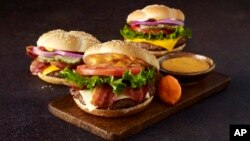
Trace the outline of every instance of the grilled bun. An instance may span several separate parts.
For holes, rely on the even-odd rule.
[[[46,75],[41,75],[43,74],[39,73],[37,74],[40,79],[46,82],[53,84],[64,85],[62,84],[67,83],[65,81],[67,80],[64,79],[55,77]]]
[[[164,19],[174,19],[182,21],[186,20],[185,19],[185,17],[182,11],[181,10],[168,7],[167,6],[154,4],[155,5],[150,5],[145,7],[145,8],[138,10],[136,10],[129,14],[127,18],[127,23],[130,23],[132,21],[145,21],[151,19],[159,20]]]
[[[53,30],[43,34],[43,35],[40,36],[37,42],[37,46],[43,46],[49,48],[67,51],[80,52],[85,52],[86,49],[93,45],[100,43],[100,41],[90,34],[87,33],[82,31],[69,31],[69,32],[59,29],[55,30]]]
[[[74,97],[73,98],[78,107],[82,110],[90,114],[103,117],[122,117],[131,115],[139,112],[143,110],[150,104],[153,99],[153,96],[151,96],[151,97],[147,99],[142,103],[132,107],[128,108],[113,110],[97,109],[93,109],[95,110],[89,111],[86,106],[87,105],[82,104],[79,99],[78,99]]]
[[[157,57],[157,58],[167,54],[170,52],[167,50],[163,50],[161,51],[149,51],[149,52]],[[185,48],[186,44],[182,44],[184,45],[181,45],[177,47],[176,47],[172,50],[170,51],[172,52],[176,52],[181,51]]]
[[[95,45],[91,47],[87,50],[86,51],[84,55],[84,61],[86,61],[86,59],[89,55],[98,54],[111,53],[115,53],[124,55],[137,58],[138,59],[140,59],[153,66],[159,70],[159,63],[155,56],[153,55],[148,51],[137,47],[131,43],[126,42],[119,40],[113,40],[107,42]]]

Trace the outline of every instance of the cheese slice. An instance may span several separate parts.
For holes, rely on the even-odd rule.
[[[88,110],[91,111],[97,108],[97,106],[96,106],[91,103],[92,99],[92,91],[90,90],[81,90],[79,91],[85,103]]]
[[[42,75],[46,75],[52,72],[60,70],[60,68],[59,68],[54,65],[50,65],[50,66],[43,70]]]
[[[172,51],[174,47],[178,41],[181,37],[179,37],[175,39],[171,39],[155,40],[148,40],[139,38],[129,39],[125,39],[129,42],[143,42],[152,44],[158,46],[162,47],[168,50],[168,51]]]
[[[52,48],[46,47],[44,48],[48,51],[52,51],[51,52],[55,50]]]

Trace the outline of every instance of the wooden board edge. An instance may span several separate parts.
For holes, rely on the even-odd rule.
[[[151,119],[142,122],[145,124],[141,124],[144,125],[139,128],[136,126],[133,127],[125,131],[118,135],[117,134],[113,134],[112,136],[112,140],[121,140],[126,138],[137,133],[146,128],[149,127],[154,124],[160,122],[160,121],[165,119],[170,116],[173,115],[178,112],[182,110],[200,102],[204,99],[217,93],[218,93],[226,88],[229,84],[231,80],[231,78],[223,74],[220,74],[228,78],[222,83],[217,85],[212,91],[204,93],[204,94],[197,97],[195,99],[189,100],[180,106],[182,107],[177,110],[176,110],[177,108],[175,107],[171,110],[175,112],[167,113],[160,113],[164,116],[155,115],[153,118],[149,118]]]
[[[53,115],[58,118],[71,124],[74,125],[79,128],[84,129],[84,130],[89,132],[89,133],[93,134],[108,140],[114,140],[115,138],[113,134],[105,131],[106,130],[103,130],[85,122],[85,126],[80,126],[83,124],[75,121],[77,121],[77,119],[73,116],[69,116],[68,114],[61,112],[55,108],[54,109],[53,105],[51,101],[48,105],[48,111]],[[63,117],[67,116],[71,118],[66,119]],[[97,132],[100,134],[95,133],[97,134],[94,133]],[[92,131],[96,131],[94,132]]]

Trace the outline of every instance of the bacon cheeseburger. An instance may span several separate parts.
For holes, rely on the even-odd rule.
[[[67,32],[63,30],[57,29],[59,30],[53,30],[43,34],[44,35],[40,36],[37,42],[37,46],[28,46],[26,49],[28,55],[35,59],[30,66],[30,70],[33,75],[38,75],[39,78],[49,83],[56,84],[63,84],[65,80],[60,77],[59,72],[66,67],[72,69],[82,62],[82,58],[83,54],[87,48],[93,45],[100,43],[96,38],[89,34],[81,31],[73,31]]]
[[[96,45],[86,50],[85,54],[83,58],[85,64],[77,66],[76,71],[72,71],[68,69],[60,72],[61,76],[70,82],[76,84],[70,91],[76,104],[83,110],[88,113],[99,116],[108,117],[119,117],[134,114],[144,109],[152,101],[154,94],[154,77],[155,73],[159,68],[159,64],[155,56],[151,54],[147,51],[139,48],[130,43],[128,43],[118,40],[114,40]]]
[[[179,51],[183,49],[185,45],[187,38],[191,38],[191,32],[188,28],[184,27],[184,21],[185,17],[182,11],[178,9],[170,8],[166,6],[162,5],[150,5],[140,10],[136,10],[128,15],[127,19],[127,23],[124,27],[120,32],[123,37],[124,37],[126,41],[135,43],[139,46],[148,50],[153,54],[158,57],[162,56],[168,52],[173,51]]]

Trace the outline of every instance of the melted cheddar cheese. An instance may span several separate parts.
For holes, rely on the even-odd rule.
[[[60,70],[61,69],[53,65],[50,65],[50,66],[43,70],[42,75],[46,75],[52,72]]]
[[[55,50],[54,49],[49,47],[45,47],[46,50],[51,52]]]
[[[95,65],[104,66],[106,65],[107,66],[121,67],[138,66],[146,66],[146,63],[144,61],[136,59],[135,57],[129,57],[125,55],[113,53],[108,53],[104,54],[95,54],[87,56],[84,60],[85,64],[93,66]]]

